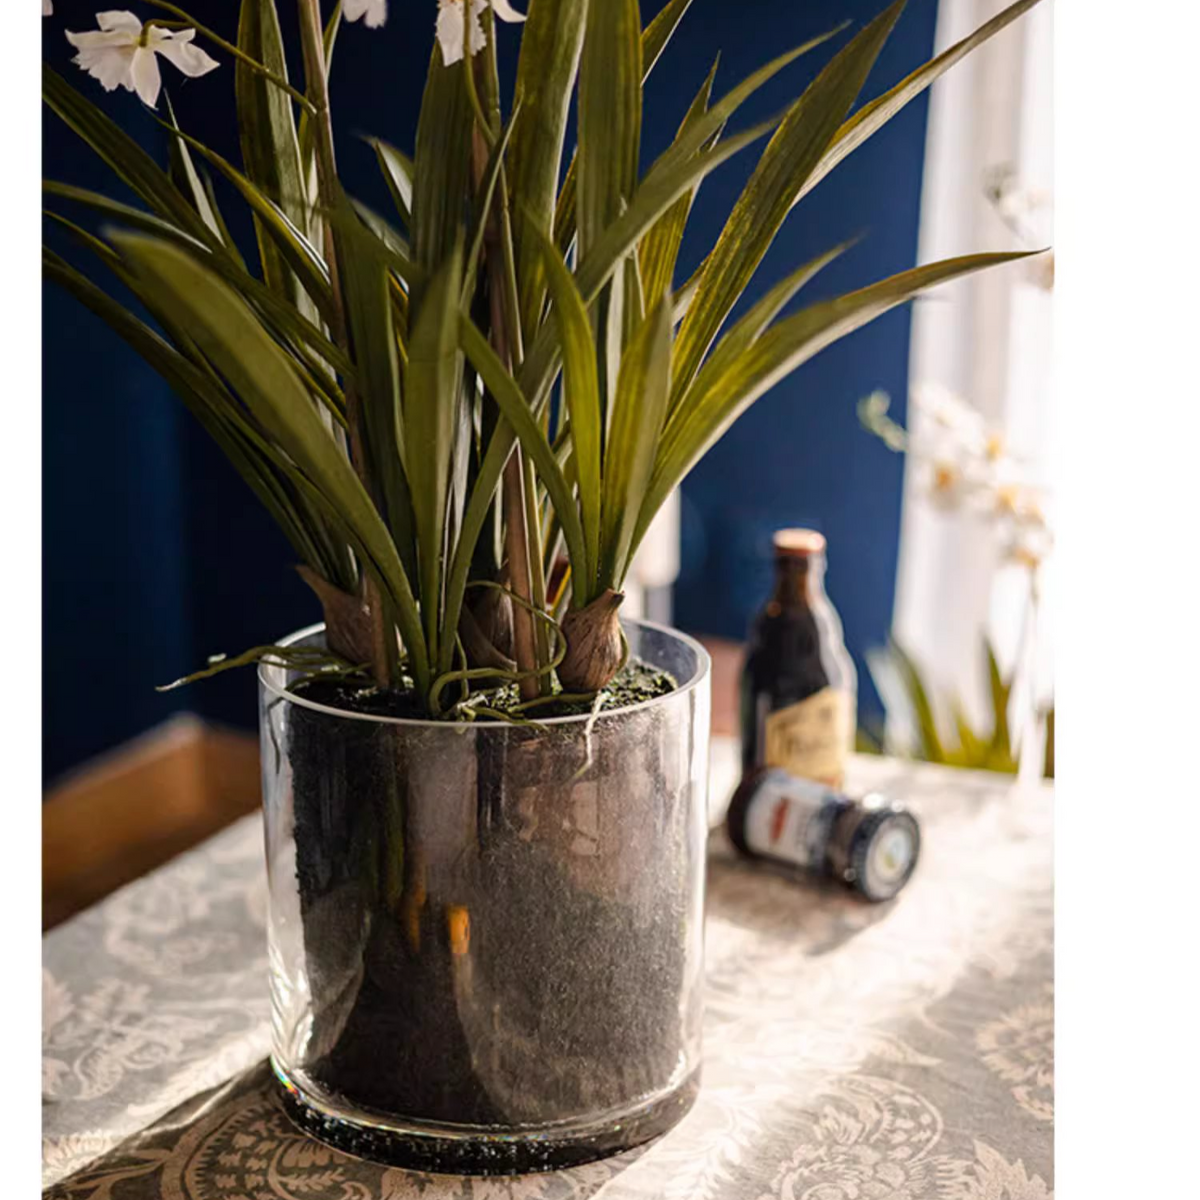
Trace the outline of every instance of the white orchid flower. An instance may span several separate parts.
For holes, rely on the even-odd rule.
[[[387,0],[344,0],[343,7],[343,15],[347,21],[355,21],[365,17],[365,24],[371,28],[378,28],[386,22],[387,14]]]
[[[200,77],[220,65],[200,48],[192,44],[196,30],[173,31],[154,25],[147,27],[132,13],[127,11],[108,11],[96,14],[100,32],[66,33],[66,37],[79,51],[73,61],[99,81],[108,92],[119,86],[135,92],[150,108],[155,106],[161,87],[161,79],[156,55],[162,54],[187,76]]]
[[[986,422],[982,414],[960,397],[941,387],[924,384],[913,387],[909,403],[913,424],[906,430],[887,416],[888,396],[877,391],[860,404],[860,420],[892,450],[907,454],[919,492],[940,511],[968,514],[989,524],[1000,536],[1004,558],[1035,570],[1053,547],[1053,535],[1045,510],[1046,491],[1033,481],[1031,468],[1010,452],[1001,433]]]
[[[51,16],[53,13],[53,0],[42,0],[42,8],[43,16]]]
[[[489,6],[497,17],[508,22],[523,22],[526,18],[506,0],[439,0],[439,11],[436,26],[436,35],[441,48],[444,65],[449,66],[463,59],[465,43],[472,56],[483,48],[486,41],[480,17]]]

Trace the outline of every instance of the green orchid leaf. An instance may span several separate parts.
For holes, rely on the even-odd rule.
[[[678,199],[655,223],[641,240],[638,247],[641,277],[647,294],[657,296],[669,291],[672,286],[677,259],[687,222],[696,193],[695,187]],[[699,91],[691,103],[678,132],[680,136],[706,112],[719,60],[719,56],[714,62]],[[720,132],[713,134],[714,142]]]
[[[890,90],[861,108],[844,122],[816,169],[805,182],[795,198],[796,203],[814,187],[836,166],[956,63],[1037,4],[1041,0],[1017,0],[970,35],[916,70]]]
[[[316,166],[315,125],[308,108],[301,108],[298,124],[298,141],[300,149],[302,174],[307,186],[307,195],[311,197],[317,196]],[[323,30],[323,49],[327,75],[331,74],[336,43],[342,20],[342,0],[338,0]],[[310,240],[317,242],[321,240],[315,219],[310,231]]]
[[[214,235],[169,177],[144,151],[109,118],[49,67],[43,65],[43,98],[46,104],[158,215],[205,244],[214,245]]]
[[[457,541],[447,575],[444,629],[457,631],[466,588],[481,535],[490,517],[499,520],[499,507],[495,502],[502,473],[517,442],[512,426],[501,414],[496,421],[477,469],[463,513]],[[442,643],[438,673],[443,674],[451,669],[454,650],[454,638],[446,637]]]
[[[312,240],[313,203],[302,159],[292,103],[287,94],[239,59],[235,64],[235,90],[244,176],[281,210],[295,228]],[[241,0],[237,44],[243,52],[285,80],[288,75],[285,47],[274,0]],[[264,229],[262,218],[256,215],[254,221],[264,279],[270,287],[291,299],[302,311],[308,304],[298,280],[293,276],[273,237]]]
[[[221,241],[229,256],[241,269],[245,271],[245,263],[224,218],[215,193],[211,175],[206,168],[197,168],[201,183],[208,200],[208,206],[215,222]]]
[[[492,213],[497,184],[504,168],[505,157],[513,131],[520,118],[520,100],[517,104],[507,124],[491,150],[477,193],[472,228],[465,260],[462,300],[463,305],[468,304],[475,287],[475,280],[488,222]]]
[[[584,257],[601,235],[628,203],[636,186],[641,129],[641,30],[637,0],[612,0],[591,5],[579,70],[578,227],[580,257]]]
[[[894,638],[889,638],[889,646],[912,706],[921,743],[921,757],[926,761],[945,764],[949,761],[940,737],[932,704],[920,672],[913,660]]]
[[[691,4],[692,0],[669,0],[646,27],[642,35],[643,83],[649,76]]]
[[[231,399],[205,372],[183,356],[135,316],[53,252],[43,250],[43,267],[46,278],[62,286],[105,323],[159,374],[216,442],[279,526],[303,560],[321,572],[330,569],[319,542],[296,509],[295,503],[248,436],[245,423],[231,406]]]
[[[415,524],[412,499],[404,468],[404,426],[402,411],[399,348],[393,316],[388,256],[384,253],[382,241],[350,213],[346,200],[334,219],[339,238],[339,258],[346,325],[355,365],[355,398],[367,477],[372,481],[377,505],[388,521],[409,579],[418,579],[418,565],[413,551]]]
[[[985,638],[984,644],[987,661],[988,675],[993,718],[993,734],[991,744],[991,750],[993,757],[1012,760],[1012,747],[1008,713],[1013,681],[1005,681],[993,646],[990,639]]]
[[[643,30],[641,38],[642,84],[646,82],[690,5],[692,0],[670,0]],[[573,154],[560,190],[554,213],[554,240],[565,257],[576,233],[576,189],[577,156]],[[580,17],[584,15],[585,4],[576,4]]]
[[[331,367],[346,376],[353,373],[352,363],[328,338],[324,332],[259,280],[248,274],[242,262],[220,254],[212,254],[208,264],[238,290],[260,313],[267,322],[316,370]],[[84,205],[131,228],[165,239],[195,253],[204,254],[206,248],[168,222],[143,211],[88,190],[52,181],[43,181],[43,189],[47,194]]]
[[[546,487],[563,528],[572,560],[586,563],[586,553],[578,512],[564,474],[541,427],[534,417],[528,401],[493,349],[468,316],[462,315],[459,322],[459,332],[462,349],[489,391],[526,452],[533,461],[541,480]]]
[[[569,445],[573,450],[573,468],[579,491],[579,500],[587,557],[575,568],[574,585],[580,607],[591,598],[599,561],[601,534],[601,463],[602,419],[601,398],[592,331],[586,305],[556,247],[535,229],[527,235],[540,241],[563,357],[563,394],[571,432]]]
[[[653,479],[639,519],[635,547],[660,505],[705,453],[755,400],[822,349],[931,287],[979,270],[1028,257],[1028,251],[969,255],[926,265],[896,275],[865,288],[803,310],[778,322],[709,382],[704,392],[690,391],[687,404],[679,409],[664,432]]]
[[[433,47],[417,130],[412,197],[412,224],[410,231],[416,264],[431,276],[453,251],[462,235],[463,198],[470,190],[470,150],[473,115],[464,84],[464,73],[458,64],[448,67],[443,64],[440,48]]]
[[[179,139],[172,139],[169,144],[169,177],[182,194],[186,196],[198,215],[211,232],[223,242],[222,231],[214,213],[208,195],[192,160],[186,144]],[[177,131],[179,126],[168,95],[164,92],[163,96],[169,123]]]
[[[412,327],[404,386],[404,429],[408,447],[405,464],[411,492],[420,567],[421,592],[427,640],[436,661],[441,603],[441,569],[444,551],[445,520],[450,489],[450,474],[460,398],[461,362],[458,351],[459,334],[458,325],[462,262],[461,251],[457,247],[431,281]]]
[[[413,183],[416,168],[411,159],[395,147],[381,139],[374,138],[368,140],[375,152],[378,163],[401,221],[405,227],[411,231],[412,223]]]
[[[510,119],[514,126],[508,176],[511,191],[534,228],[545,236],[551,231],[567,126],[587,16],[588,0],[531,0],[523,29],[514,98],[521,107],[520,120]],[[546,288],[536,238],[518,238],[517,269],[521,293],[521,320],[523,329],[536,329]]]
[[[429,687],[429,661],[415,597],[388,530],[347,459],[323,422],[288,358],[233,289],[191,255],[166,242],[141,235],[121,233],[113,238],[147,291],[190,335],[264,428],[292,458],[317,495],[355,537],[367,556],[364,564],[378,579],[395,609],[413,674],[423,692]]]
[[[688,396],[694,391],[702,395],[713,380],[718,378],[743,354],[747,351],[793,297],[821,270],[845,251],[851,243],[844,243],[802,266],[775,285],[717,342],[690,388],[672,409],[672,413],[688,409]]]
[[[642,181],[629,207],[609,226],[575,273],[577,286],[586,303],[591,304],[627,254],[633,249],[642,235],[672,203],[720,165],[775,127],[779,118],[772,118],[725,140],[689,159],[652,170]],[[541,327],[521,369],[522,389],[540,409],[552,384],[559,353],[556,333],[549,322]]]
[[[630,561],[634,528],[651,478],[658,439],[666,413],[670,384],[671,344],[671,305],[665,293],[654,305],[625,352],[618,377],[612,425],[604,456],[603,545],[597,589],[619,589]]]
[[[281,208],[224,158],[193,137],[177,129],[164,125],[173,135],[195,150],[232,183],[248,204],[260,222],[260,227],[270,238],[327,324],[335,325],[335,310],[328,272],[323,259],[306,237]]]
[[[765,255],[792,206],[795,195],[818,164],[864,84],[907,0],[897,0],[832,59],[787,113],[742,192],[705,265],[694,296],[679,330],[673,361],[673,403],[677,402],[696,374],[712,342]]]

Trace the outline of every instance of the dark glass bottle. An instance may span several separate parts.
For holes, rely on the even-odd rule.
[[[751,624],[741,688],[741,720],[744,775],[765,766],[781,767],[796,776],[814,779],[834,788],[842,786],[847,755],[853,747],[856,713],[857,679],[853,663],[844,645],[841,622],[824,589],[826,539],[814,530],[788,529],[774,535],[776,577],[773,595]]]

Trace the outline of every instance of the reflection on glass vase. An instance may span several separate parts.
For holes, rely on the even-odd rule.
[[[672,1126],[691,1106],[699,1081],[702,965],[702,921],[710,667],[704,648],[683,635],[642,622],[625,625],[634,655],[675,677],[676,691],[620,710],[520,724],[435,722],[374,717],[323,707],[288,690],[296,676],[280,665],[259,669],[275,1065],[290,1116],[313,1135],[355,1154],[420,1169],[490,1174],[547,1169],[579,1163],[638,1144]],[[293,635],[290,644],[321,644],[320,626]]]

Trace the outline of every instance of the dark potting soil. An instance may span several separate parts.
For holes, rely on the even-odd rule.
[[[323,679],[316,676],[294,687],[295,694],[328,707],[374,716],[404,719],[419,719],[429,716],[412,690],[382,689],[372,683],[352,678]],[[669,673],[654,668],[632,656],[614,679],[600,694],[599,711],[611,711],[668,694],[677,688],[677,682]],[[522,716],[538,719],[587,714],[593,710],[594,699],[550,700]],[[502,712],[512,712],[521,701],[518,684],[512,683],[490,694],[487,705]],[[476,719],[480,721],[496,720],[481,713]]]
[[[332,721],[323,713],[296,704],[289,713],[288,754],[292,769],[297,881],[314,1020],[304,1068],[311,1080],[358,1105],[415,1117],[472,1124],[536,1122],[566,1113],[603,1109],[660,1086],[670,1077],[681,1053],[679,997],[685,972],[686,903],[639,904],[607,863],[597,878],[585,875],[556,830],[573,810],[580,763],[562,752],[562,727],[519,725],[510,739],[468,739],[450,748],[441,729],[422,733],[367,721]],[[632,790],[625,803],[655,820],[668,792],[654,739],[598,738],[589,787]],[[317,679],[295,689],[321,705],[374,715],[415,716],[413,696],[346,681]],[[636,703],[675,689],[672,677],[632,659],[608,691],[601,709]],[[659,874],[688,868],[669,852],[650,869]],[[678,898],[684,890],[667,885],[662,894]],[[567,711],[587,713],[587,701]]]

